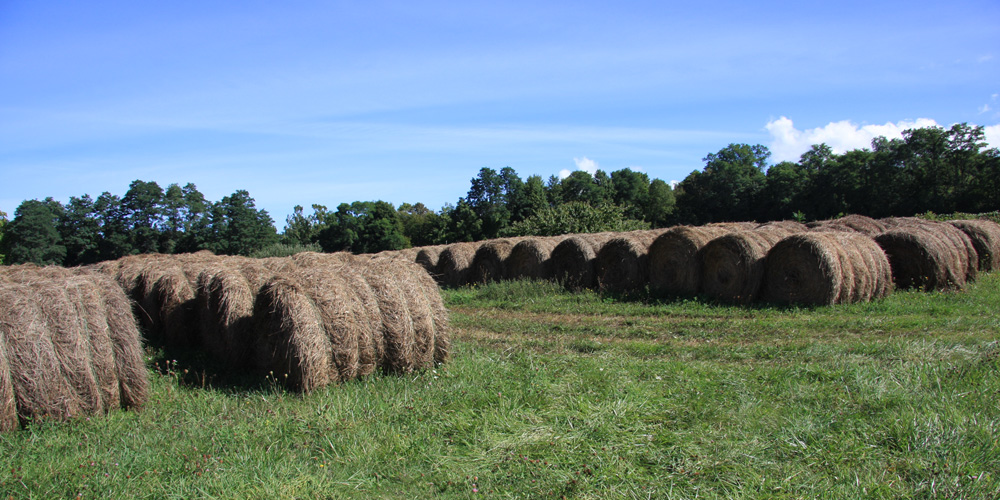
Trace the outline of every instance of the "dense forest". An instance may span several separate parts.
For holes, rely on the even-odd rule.
[[[335,210],[313,203],[310,214],[297,205],[280,235],[267,211],[257,209],[250,193],[241,189],[217,202],[207,201],[194,184],[161,186],[136,179],[122,197],[106,192],[97,197],[71,197],[66,205],[51,198],[23,201],[10,220],[0,211],[0,261],[5,264],[24,263],[80,265],[141,253],[174,253],[207,250],[220,254],[261,256],[306,249],[362,253],[507,236],[612,231],[725,221],[816,220],[852,213],[877,217],[956,212],[981,213],[1000,209],[1000,151],[985,146],[983,127],[958,124],[946,129],[938,127],[906,130],[901,139],[876,138],[870,148],[836,154],[825,144],[815,145],[796,162],[769,163],[770,152],[762,145],[732,144],[704,158],[705,166],[672,188],[667,182],[629,169],[592,174],[577,170],[565,178],[530,176],[524,180],[511,168],[481,168],[465,196],[435,212],[421,203],[394,205],[384,201],[358,201],[340,204]]]

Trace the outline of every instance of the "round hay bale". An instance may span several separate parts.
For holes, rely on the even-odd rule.
[[[165,346],[188,349],[197,346],[196,292],[183,269],[178,265],[151,266],[151,272],[158,274],[153,282],[151,294],[143,303],[151,305],[147,312],[153,317],[154,335],[163,339]]]
[[[415,257],[415,262],[421,265],[429,273],[436,273],[439,259],[443,247],[437,246],[421,247]]]
[[[432,277],[427,273],[419,273],[415,272],[414,276],[423,292],[433,320],[434,330],[433,361],[437,364],[445,363],[450,358],[451,342],[451,336],[448,312],[445,307],[440,291]]]
[[[81,326],[89,343],[92,370],[100,391],[103,409],[107,411],[121,406],[120,384],[116,369],[113,346],[107,318],[106,305],[101,295],[100,287],[92,276],[83,275],[68,279],[66,289],[69,300],[77,309],[76,313],[81,320]]]
[[[657,292],[675,295],[685,295],[698,293],[700,289],[701,276],[700,261],[697,254],[705,244],[715,238],[732,232],[731,226],[710,225],[701,227],[685,226],[677,226],[666,231],[655,239],[650,245],[648,254],[649,278],[650,288]]]
[[[785,230],[772,228],[763,230],[743,231],[727,234],[708,241],[697,255],[701,270],[701,289],[707,294],[720,300],[742,304],[747,304],[757,299],[763,277],[764,259],[772,247],[785,236]]]
[[[251,361],[252,347],[256,342],[254,338],[253,309],[259,289],[252,286],[234,262],[220,261],[203,269],[198,278],[197,293],[197,302],[200,344],[212,357],[228,367],[235,368],[246,366]]]
[[[41,299],[30,284],[0,284],[0,329],[5,340],[12,385],[20,418],[25,419],[50,417],[63,420],[83,413],[86,407],[72,384],[66,379],[61,361],[53,344],[53,337],[41,308]]]
[[[413,369],[422,369],[432,367],[435,362],[435,356],[437,325],[435,314],[425,290],[425,284],[421,278],[427,274],[422,268],[414,263],[402,261],[372,263],[370,273],[380,273],[395,279],[406,301],[406,310],[409,315],[413,331]]]
[[[979,271],[987,272],[1000,269],[1000,225],[990,220],[954,220],[947,222],[965,233],[970,240],[977,254]]]
[[[796,234],[785,238],[774,245],[764,261],[764,277],[760,295],[761,299],[768,302],[819,305],[875,300],[883,297],[891,291],[891,279],[887,257],[872,239],[860,233],[834,232],[809,232]]]
[[[373,261],[365,270],[365,278],[377,299],[380,318],[379,331],[383,339],[384,355],[380,368],[387,373],[405,373],[412,372],[416,365],[416,341],[414,327],[407,304],[407,297],[397,279],[386,271],[384,262]]]
[[[909,226],[900,226],[875,237],[878,243],[889,258],[895,285],[900,288],[920,288],[927,291],[937,290],[960,289],[965,286],[969,272],[969,257],[965,248],[961,247],[944,232],[928,224],[917,224]]]
[[[440,283],[445,286],[456,287],[463,286],[469,282],[470,267],[479,245],[479,243],[473,243],[463,242],[450,245],[440,252],[437,272],[435,277],[440,280]]]
[[[359,340],[361,325],[365,320],[363,305],[350,288],[349,281],[344,278],[339,267],[346,264],[318,266],[302,271],[299,277],[300,281],[319,313],[323,328],[328,339],[331,353],[330,362],[330,382],[353,380],[358,376],[359,366]]]
[[[594,261],[596,283],[599,290],[614,292],[632,292],[643,288],[648,282],[648,253],[649,247],[653,240],[653,235],[648,233],[633,232],[623,234],[608,241],[598,251]]]
[[[768,231],[772,230],[785,232],[787,236],[801,232],[804,232],[810,230],[807,225],[794,220],[783,220],[779,221],[771,221],[761,224],[754,228],[755,231]]]
[[[257,330],[254,356],[255,364],[262,372],[270,375],[290,389],[307,393],[331,383],[331,368],[332,348],[319,311],[294,273],[286,273],[274,277],[263,288],[255,303],[254,316]]]
[[[887,228],[885,224],[879,221],[867,216],[855,214],[851,214],[839,218],[823,221],[818,221],[812,228],[816,230],[831,231],[852,231],[862,233],[872,237],[885,231]]]
[[[476,251],[470,264],[468,283],[483,284],[504,279],[506,275],[506,261],[515,244],[510,239],[495,239],[483,243]]]
[[[523,239],[512,248],[506,260],[507,278],[512,280],[523,279],[529,279],[542,280],[551,278],[551,271],[549,261],[555,247],[563,238],[552,238],[537,237]]]
[[[569,290],[579,290],[596,287],[596,272],[594,262],[599,251],[606,242],[615,237],[616,233],[593,233],[589,234],[579,234],[564,238],[553,250],[550,259],[550,268],[552,278]]]
[[[359,319],[356,324],[358,329],[358,364],[357,377],[363,377],[371,374],[383,364],[385,357],[385,348],[381,325],[381,317],[378,301],[374,292],[365,279],[366,265],[343,265],[337,271],[345,280],[349,288],[354,294],[361,308],[358,312]],[[438,288],[432,280],[433,287]]]
[[[108,326],[114,360],[115,370],[119,383],[119,390],[122,407],[129,408],[141,406],[148,400],[150,389],[147,366],[145,366],[141,335],[132,312],[131,301],[111,277],[102,275],[93,275],[91,278],[100,294],[105,307],[105,316]]]

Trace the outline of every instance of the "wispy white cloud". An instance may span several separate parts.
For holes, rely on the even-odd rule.
[[[912,121],[904,120],[895,123],[889,122],[882,125],[859,125],[846,120],[828,123],[826,126],[803,130],[796,129],[790,118],[783,117],[769,122],[765,127],[772,137],[769,146],[774,161],[795,161],[814,144],[826,143],[837,154],[852,150],[870,147],[872,139],[882,136],[889,138],[901,138],[903,130],[938,126],[934,119],[920,118]]]
[[[985,141],[992,147],[996,147],[1000,148],[1000,124],[984,127]]]

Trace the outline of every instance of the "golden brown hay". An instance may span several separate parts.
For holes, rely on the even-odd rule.
[[[254,341],[254,330],[252,321],[254,304],[259,290],[253,287],[233,261],[220,261],[203,269],[198,278],[197,291],[197,307],[199,327],[200,344],[213,358],[230,367],[240,367],[249,362]]]
[[[40,298],[35,292],[32,285],[7,283],[0,285],[0,329],[5,340],[11,379],[19,416],[23,419],[46,417],[64,419],[83,413],[86,403],[81,400],[73,386],[65,377],[45,316],[40,307]]]
[[[13,384],[11,379],[10,366],[8,362],[7,345],[5,332],[8,328],[3,325],[3,313],[0,311],[0,432],[6,432],[16,429],[19,425],[16,401]],[[0,301],[0,307],[5,307],[3,303]],[[1,283],[0,287],[4,287]]]
[[[255,364],[262,372],[270,375],[290,389],[308,393],[330,383],[332,350],[329,338],[324,329],[320,313],[293,272],[276,276],[265,285],[255,304],[254,317],[258,330],[254,356]]]
[[[378,330],[383,338],[384,354],[380,368],[387,373],[409,373],[415,368],[415,355],[416,341],[414,327],[407,305],[407,298],[397,279],[382,268],[387,263],[374,261],[365,270],[365,278],[377,300],[381,319]]]
[[[316,266],[302,271],[298,277],[300,283],[309,295],[320,316],[321,322],[330,346],[330,382],[347,381],[357,377],[359,368],[359,337],[360,325],[365,319],[362,303],[350,289],[348,280],[344,279],[338,267],[344,264],[337,265]]]
[[[515,244],[510,239],[497,239],[484,242],[476,251],[470,264],[468,282],[482,284],[502,280],[506,275],[506,260]]]
[[[956,241],[953,234],[941,230],[941,225],[925,223],[899,226],[876,237],[877,241],[889,258],[895,285],[900,288],[920,288],[927,291],[935,290],[960,289],[965,286],[970,270],[969,255],[962,241]],[[946,225],[954,230],[954,226]]]
[[[786,235],[786,231],[779,228],[770,228],[761,230],[741,231],[721,236],[710,241],[697,253],[701,271],[701,288],[706,294],[724,301],[746,304],[756,300],[762,282],[764,259],[771,248]]]
[[[385,356],[384,340],[382,336],[381,319],[378,301],[373,291],[365,279],[365,266],[359,265],[343,265],[336,271],[344,278],[351,292],[355,295],[360,307],[357,325],[358,349],[358,367],[357,376],[361,377],[369,375],[377,370]],[[437,285],[432,282],[433,286],[437,289]]]
[[[113,346],[107,318],[106,305],[101,295],[101,290],[92,276],[84,275],[68,279],[66,285],[67,294],[70,301],[76,308],[76,313],[80,319],[85,336],[89,341],[91,368],[100,390],[102,405],[105,411],[121,406],[120,384],[116,370]]]
[[[629,292],[641,289],[648,283],[648,253],[649,247],[657,234],[649,231],[637,231],[620,234],[603,244],[595,257],[594,264],[596,284],[601,291],[622,292]]]
[[[415,262],[421,265],[429,273],[436,273],[440,254],[444,247],[440,246],[421,247],[415,257]]]
[[[789,236],[775,244],[766,257],[764,264],[764,278],[760,295],[762,300],[777,303],[791,303],[815,305],[825,305],[881,299],[891,291],[888,259],[872,239],[860,233],[846,232],[808,232]]]
[[[700,290],[701,272],[698,251],[706,244],[714,238],[733,232],[731,225],[710,225],[701,227],[683,226],[673,227],[656,238],[649,246],[649,278],[650,288],[655,291],[675,295],[694,294]]]
[[[462,242],[449,245],[441,252],[439,256],[437,272],[435,276],[443,286],[457,287],[467,284],[471,264],[480,243],[474,243]]]
[[[781,220],[779,221],[770,221],[759,225],[753,229],[757,231],[766,230],[778,230],[786,232],[789,235],[810,230],[807,225],[793,220]]]
[[[369,267],[369,273],[389,276],[397,282],[406,302],[406,310],[409,315],[413,331],[413,369],[420,369],[432,367],[435,362],[436,335],[438,323],[431,304],[432,298],[427,296],[425,289],[425,282],[421,280],[426,273],[419,265],[410,262],[398,261],[374,262]]]
[[[564,238],[560,237],[534,237],[522,240],[513,247],[507,258],[506,264],[507,278],[512,280],[523,279],[531,279],[542,280],[550,278],[551,272],[549,260],[556,245]]]
[[[592,234],[578,234],[565,238],[553,249],[550,259],[551,278],[570,290],[578,290],[596,287],[596,275],[594,261],[601,247],[606,242],[614,237],[614,233],[594,233]]]
[[[110,276],[95,274],[90,277],[99,291],[105,308],[105,315],[108,325],[116,373],[118,378],[121,404],[125,408],[142,406],[148,399],[150,388],[142,345],[142,339],[133,314],[130,301],[119,286]]]
[[[835,219],[820,221],[810,225],[814,230],[827,231],[852,231],[862,233],[872,237],[883,232],[887,229],[886,225],[880,221],[863,215],[851,214]]]
[[[1000,225],[990,220],[953,220],[948,223],[964,232],[969,238],[977,253],[979,269],[982,273],[1000,269]]]
[[[759,224],[755,222],[747,221],[741,221],[739,222],[718,222],[706,224],[699,227],[706,228],[719,228],[724,229],[730,232],[749,230],[756,228]]]

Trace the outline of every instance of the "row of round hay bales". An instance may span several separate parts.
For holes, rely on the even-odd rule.
[[[900,218],[889,221],[892,227],[874,238],[889,257],[894,281],[899,288],[918,288],[930,291],[935,290],[962,289],[969,282],[975,280],[979,270],[980,255],[968,234],[952,224],[912,218]]]
[[[25,265],[0,268],[0,431],[16,429],[21,421],[37,418],[65,419],[82,415],[99,415],[115,409],[141,406],[149,397],[149,383],[138,329],[132,315],[129,300],[118,286],[106,276],[85,270]]]
[[[379,369],[386,372],[406,372],[446,361],[450,350],[448,320],[437,286],[419,264],[390,255],[356,256],[346,253],[327,254],[307,252],[286,258],[253,259],[210,255],[153,255],[130,257],[101,266],[133,294],[137,312],[153,341],[163,342],[168,348],[201,349],[223,366],[272,374],[292,389],[309,391],[328,384],[368,375]]]

